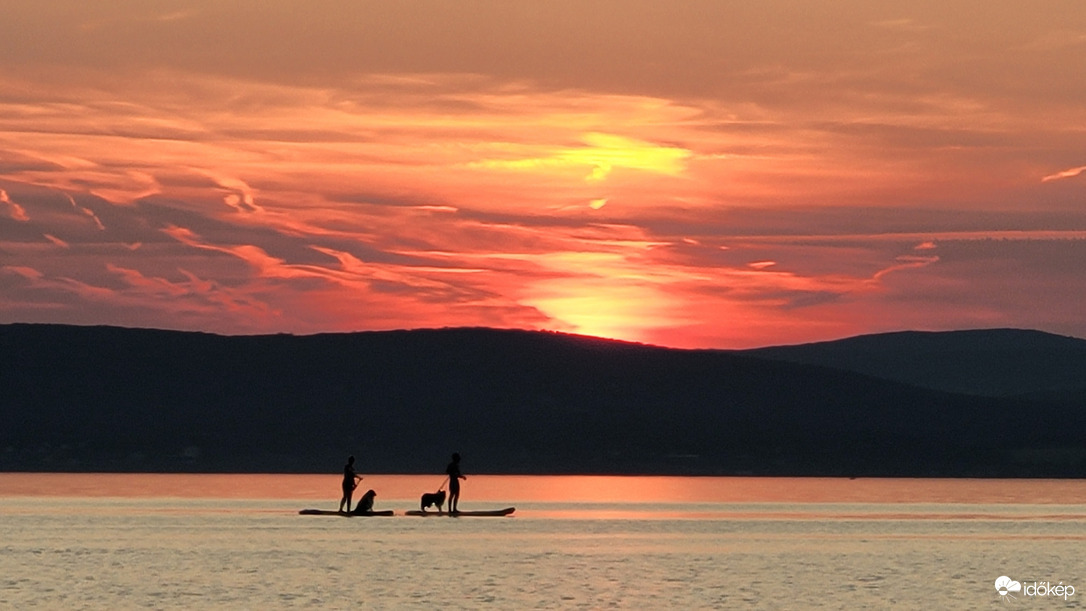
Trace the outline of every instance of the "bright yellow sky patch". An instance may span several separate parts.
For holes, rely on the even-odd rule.
[[[548,168],[568,168],[585,167],[590,168],[585,180],[589,182],[598,182],[604,180],[616,169],[628,169],[672,176],[682,175],[686,168],[686,162],[692,155],[691,151],[678,147],[664,146],[645,141],[612,134],[593,132],[584,135],[582,141],[585,146],[559,148],[539,157],[511,160],[487,160],[475,165],[492,168],[518,170],[536,170]]]

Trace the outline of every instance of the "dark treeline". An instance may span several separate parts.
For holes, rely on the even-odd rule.
[[[838,342],[772,351],[684,351],[552,333],[480,329],[425,330],[301,336],[230,336],[152,330],[17,324],[0,326],[0,470],[295,472],[336,471],[347,453],[355,454],[364,473],[439,472],[451,451],[459,451],[474,473],[632,473],[875,476],[1082,476],[1085,472],[1086,381],[1076,387],[1068,376],[1044,377],[1023,363],[1014,383],[1001,374],[998,389],[976,376],[947,390],[946,369],[922,370],[948,346],[928,346],[931,357],[901,356],[902,335],[864,337],[862,358],[841,357],[849,346]],[[1011,372],[1014,358],[1045,359],[1086,372],[1086,342],[1032,332],[988,331],[937,336],[954,344],[955,358],[979,359]],[[1017,332],[1023,352],[991,350],[992,341],[1011,341]]]

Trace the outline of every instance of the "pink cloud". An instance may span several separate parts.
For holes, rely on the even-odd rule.
[[[898,264],[880,270],[872,276],[872,280],[879,281],[888,274],[905,270],[922,268],[936,263],[940,260],[938,256],[912,256],[904,255],[897,258]]]
[[[24,208],[17,203],[11,200],[6,190],[0,189],[0,203],[5,204],[10,218],[17,221],[25,222],[30,220]]]
[[[1086,166],[1081,166],[1072,168],[1049,175],[1042,178],[1042,182],[1047,182],[1049,181],[1075,177],[1086,171]]]
[[[43,234],[44,239],[45,238],[55,245],[61,248],[69,249],[71,244],[57,237],[50,234]]]

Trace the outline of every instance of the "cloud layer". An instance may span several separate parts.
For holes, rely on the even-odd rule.
[[[332,331],[468,325],[554,329],[689,347],[739,347],[823,339],[902,328],[1029,327],[1086,337],[1078,306],[1086,296],[1084,133],[1086,84],[1068,76],[1086,71],[1086,11],[1074,2],[1040,16],[1015,3],[986,3],[984,12],[927,3],[660,3],[473,3],[469,9],[436,2],[264,3],[251,7],[196,2],[174,12],[141,2],[112,0],[89,4],[15,2],[0,33],[0,180],[0,321],[99,323],[243,333]]]

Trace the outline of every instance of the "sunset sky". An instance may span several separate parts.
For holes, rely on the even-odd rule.
[[[467,326],[547,329],[689,348],[737,348],[816,341],[891,330],[1015,327],[1086,336],[1086,3],[995,1],[517,1],[505,0],[287,1],[7,0],[0,23],[0,322],[46,322],[196,330],[227,334],[319,332]]]

